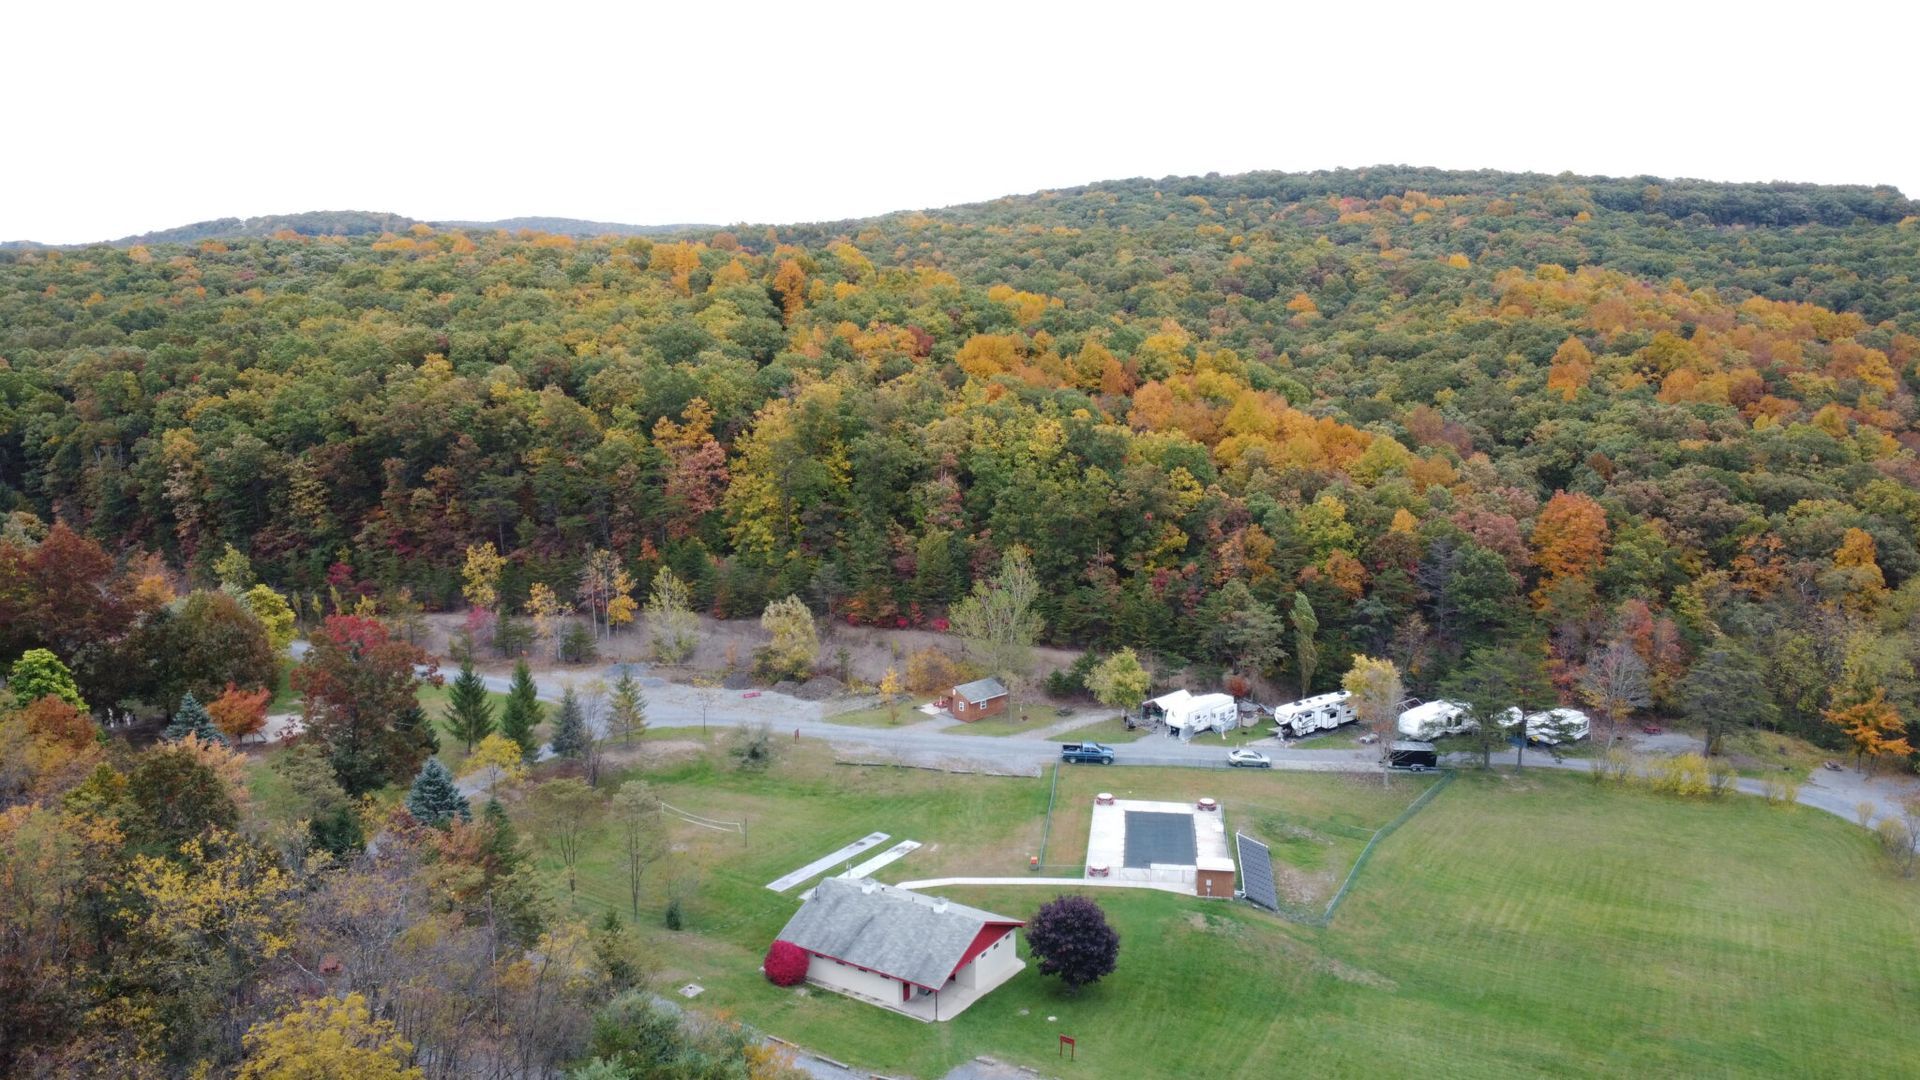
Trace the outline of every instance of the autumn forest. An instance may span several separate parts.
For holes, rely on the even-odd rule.
[[[786,1074],[744,1028],[661,1014],[643,994],[630,928],[558,917],[515,829],[546,819],[564,832],[585,781],[554,779],[508,810],[456,792],[439,747],[506,776],[540,755],[534,683],[521,669],[499,735],[463,739],[420,706],[409,620],[449,612],[501,659],[562,613],[613,636],[665,580],[695,613],[770,620],[945,632],[968,595],[1012,566],[1035,576],[1040,640],[1088,657],[1047,683],[1002,669],[1018,694],[1080,692],[1093,659],[1130,647],[1159,685],[1228,688],[1269,703],[1339,688],[1351,668],[1388,660],[1409,695],[1537,700],[1699,727],[1707,738],[1766,731],[1887,772],[1912,770],[1920,733],[1920,206],[1892,189],[1374,168],[1119,181],[849,222],[601,233],[485,228],[345,212],[213,223],[107,246],[0,248],[0,750],[0,1067],[38,1075],[549,1076],[594,1054],[593,1077]],[[305,715],[309,733],[252,764],[227,746],[263,724],[270,697]],[[331,1072],[285,1067],[328,1030],[352,1033]],[[469,668],[445,713],[491,720],[486,689]],[[557,710],[551,749],[587,738]],[[109,737],[142,718],[152,750]]]
[[[1754,720],[1832,739],[1824,713],[1878,694],[1915,719],[1920,506],[1914,390],[1920,385],[1920,209],[1890,190],[1374,170],[1115,183],[827,226],[747,228],[650,238],[436,230],[250,238],[0,255],[0,498],[19,520],[62,521],[126,559],[153,559],[209,581],[213,559],[233,544],[307,616],[363,594],[459,607],[463,552],[484,543],[506,556],[503,607],[516,611],[539,582],[571,600],[590,551],[612,551],[643,595],[654,572],[671,566],[715,616],[750,616],[789,593],[836,620],[929,627],[1011,548],[1027,550],[1044,586],[1045,637],[1061,644],[1148,649],[1161,666],[1331,688],[1355,651],[1395,658],[1415,690],[1437,688],[1477,648],[1521,640],[1542,649],[1564,690],[1609,643],[1630,643],[1670,707],[1679,676],[1711,653],[1753,687]],[[1317,665],[1303,673],[1285,618],[1301,593],[1318,616]]]

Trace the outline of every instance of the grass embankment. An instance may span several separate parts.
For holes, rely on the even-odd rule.
[[[712,755],[669,763],[647,776],[666,800],[693,813],[748,822],[748,839],[675,825],[677,870],[657,869],[648,882],[640,926],[662,964],[662,980],[706,985],[699,1007],[727,1009],[768,1031],[889,1074],[935,1076],[981,1052],[1055,1071],[1055,1035],[1075,1034],[1087,1075],[1674,1075],[1898,1075],[1920,1066],[1904,1020],[1920,991],[1920,909],[1911,884],[1888,878],[1866,833],[1826,814],[1778,809],[1748,798],[1693,802],[1596,787],[1580,775],[1466,776],[1382,844],[1330,928],[1297,926],[1240,905],[1119,889],[1095,892],[1123,937],[1120,970],[1076,999],[1030,969],[951,1023],[928,1026],[830,993],[778,991],[756,974],[764,948],[795,908],[798,888],[777,896],[764,883],[871,830],[928,844],[879,875],[893,881],[961,873],[1017,875],[1038,838],[1049,782],[836,766],[809,748],[761,776],[730,771]],[[1342,831],[1366,832],[1385,822],[1428,780],[1399,776],[1385,793],[1372,781],[1314,774],[1116,769],[1063,771],[1047,862],[1065,863],[1082,855],[1092,791],[1183,799],[1207,793],[1221,800],[1232,827],[1265,834],[1283,865],[1338,878],[1350,859]],[[625,880],[610,842],[597,846],[583,867],[579,911],[627,910]],[[1011,887],[946,890],[958,900],[1026,918],[1053,890]],[[669,880],[695,878],[683,933],[659,928]]]

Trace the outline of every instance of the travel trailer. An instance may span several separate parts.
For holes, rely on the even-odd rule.
[[[1310,697],[1287,704],[1275,706],[1273,712],[1277,734],[1296,738],[1337,727],[1354,721],[1357,717],[1350,703],[1351,694],[1343,690]]]

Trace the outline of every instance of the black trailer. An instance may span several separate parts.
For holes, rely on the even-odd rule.
[[[1417,741],[1396,741],[1389,745],[1388,768],[1418,772],[1437,768],[1438,761],[1436,749],[1432,743]]]

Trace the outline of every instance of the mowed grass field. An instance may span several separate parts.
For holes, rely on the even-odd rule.
[[[873,830],[928,844],[879,875],[895,881],[960,873],[1017,875],[1038,843],[1050,781],[834,765],[820,748],[801,748],[766,774],[736,773],[715,753],[658,763],[645,777],[668,802],[694,813],[748,822],[748,840],[677,824],[673,862],[651,872],[637,927],[649,943],[663,987],[695,981],[707,988],[695,1007],[725,1010],[773,1034],[884,1074],[933,1077],[978,1054],[1085,1076],[1899,1076],[1920,1073],[1920,891],[1886,873],[1866,832],[1806,808],[1784,811],[1748,797],[1697,803],[1595,786],[1581,775],[1463,776],[1380,845],[1330,927],[1308,928],[1239,904],[1128,890],[1092,890],[1123,937],[1119,970],[1076,998],[1030,968],[951,1023],[926,1025],[831,993],[774,989],[756,971],[766,946],[795,909],[802,886],[777,896],[764,883]],[[1098,789],[1145,798],[1218,797],[1233,828],[1367,830],[1389,821],[1430,780],[1397,776],[1391,789],[1337,775],[1120,768],[1064,770],[1047,862],[1059,865],[1085,849],[1085,815],[1071,809]],[[628,908],[625,878],[610,837],[586,857],[579,896],[560,900],[584,916]],[[1057,890],[1044,887],[970,887],[942,890],[958,900],[1025,919]],[[666,932],[660,918],[672,878],[688,891],[686,930]],[[1060,1033],[1079,1039],[1077,1065],[1056,1061]],[[1328,874],[1344,875],[1349,853],[1327,851]]]

